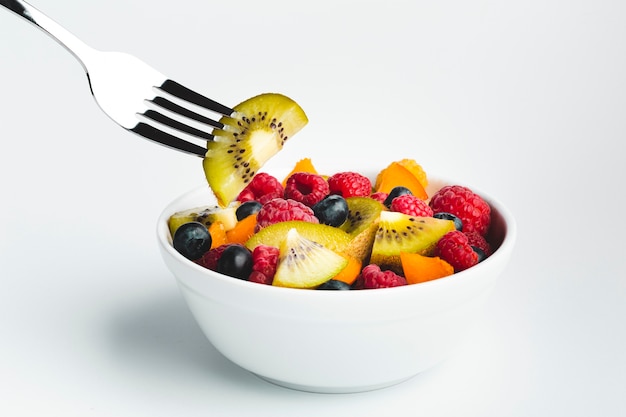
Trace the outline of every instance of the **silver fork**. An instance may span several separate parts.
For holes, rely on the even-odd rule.
[[[53,20],[24,0],[0,0],[0,4],[45,32],[63,46],[79,60],[85,70],[93,97],[102,110],[113,120],[126,129],[158,143],[180,151],[204,157],[206,152],[206,146],[200,146],[192,141],[196,140],[205,141],[213,139],[213,135],[208,132],[215,128],[222,129],[224,125],[207,116],[207,109],[212,114],[232,116],[233,110],[190,89],[170,79],[132,55],[119,52],[104,52],[91,48]]]

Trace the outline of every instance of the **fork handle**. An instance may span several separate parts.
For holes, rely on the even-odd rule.
[[[21,0],[0,0],[0,5],[12,11],[46,33],[76,57],[86,70],[87,69],[85,61],[92,54],[94,50],[63,27],[36,8],[25,1]]]

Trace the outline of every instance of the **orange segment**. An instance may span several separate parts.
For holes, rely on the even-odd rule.
[[[237,224],[231,229],[226,232],[226,236],[228,243],[238,243],[243,244],[254,234],[255,228],[257,223],[256,214],[253,214],[237,222]]]
[[[340,281],[350,285],[354,282],[360,273],[362,264],[360,260],[357,259],[350,256],[344,255],[344,257],[348,259],[348,263],[345,268],[334,277],[332,279]]]
[[[448,262],[438,257],[430,257],[415,253],[409,253],[401,252],[400,255],[401,262],[405,277],[408,284],[414,284],[429,281],[451,275],[454,273],[454,269]]]
[[[285,187],[288,179],[291,175],[297,172],[303,172],[315,174],[319,174],[315,168],[312,163],[310,158],[303,158],[297,162],[291,172],[286,176],[282,182],[283,187]]]
[[[389,166],[381,171],[377,177],[375,184],[375,192],[380,192],[389,193],[395,186],[403,186],[409,189],[417,197],[423,200],[427,200],[428,196],[420,181],[406,168],[398,162],[392,162]]]
[[[212,238],[212,242],[211,249],[212,249],[221,245],[227,243],[227,239],[226,232],[224,224],[220,221],[215,221],[209,226],[208,230]]]
[[[428,181],[426,173],[420,165],[413,159],[406,158],[398,161],[399,164],[411,172],[418,180],[421,184],[424,189],[426,189],[428,185]]]

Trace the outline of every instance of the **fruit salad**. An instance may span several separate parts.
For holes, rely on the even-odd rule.
[[[279,94],[262,94],[235,106],[233,114],[220,119],[221,128],[213,130],[214,140],[209,142],[203,165],[207,180],[217,199],[217,205],[192,208],[172,214],[168,223],[174,248],[185,257],[203,267],[231,277],[259,284],[304,289],[331,290],[375,289],[417,284],[445,277],[474,266],[491,255],[491,247],[486,238],[490,224],[491,210],[489,204],[466,186],[446,185],[431,195],[427,194],[428,176],[417,161],[407,158],[389,163],[373,178],[351,171],[320,174],[309,157],[298,161],[286,177],[280,178],[260,170],[264,163],[281,149],[286,141],[308,123],[307,116],[296,102]]]
[[[306,289],[347,290],[383,288],[420,283],[448,276],[473,266],[490,256],[491,248],[486,238],[490,223],[490,206],[478,195],[466,187],[458,185],[446,185],[430,196],[426,193],[427,175],[416,161],[408,159],[391,162],[373,180],[358,172],[318,173],[310,159],[306,158],[297,163],[284,179],[263,172],[255,175],[231,203],[224,207],[219,205],[194,208],[173,214],[168,221],[174,248],[190,260],[201,266],[232,277],[260,284]]]

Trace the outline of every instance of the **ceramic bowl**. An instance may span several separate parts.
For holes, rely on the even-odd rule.
[[[166,219],[174,212],[215,202],[206,186],[197,188],[177,198],[164,209],[158,221],[157,233],[159,245],[164,261],[175,277],[184,298],[197,322],[208,339],[225,357],[241,367],[274,384],[303,391],[333,393],[361,392],[390,386],[410,378],[448,358],[462,343],[470,325],[494,288],[497,278],[505,268],[513,250],[516,233],[515,221],[508,209],[495,198],[470,186],[492,206],[492,218],[489,239],[495,251],[488,259],[471,268],[448,277],[424,283],[385,289],[345,291],[322,291],[282,288],[253,283],[225,276],[199,266],[180,255],[172,246]],[[430,179],[429,193],[447,183],[462,184],[457,182]]]

